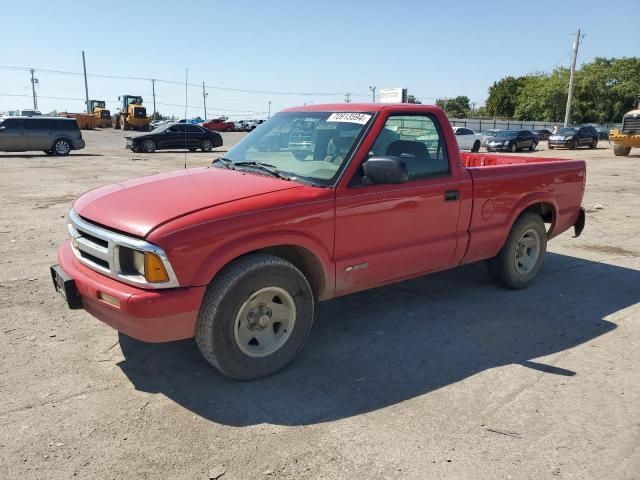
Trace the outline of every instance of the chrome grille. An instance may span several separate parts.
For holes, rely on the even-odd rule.
[[[146,288],[170,288],[179,286],[177,279],[165,253],[162,249],[146,241],[120,234],[91,223],[85,220],[72,210],[69,214],[68,232],[71,239],[72,249],[79,261],[88,267],[94,270],[125,283]],[[122,271],[120,264],[120,247],[138,251],[155,253],[162,260],[170,281],[161,283],[150,283],[140,274]]]

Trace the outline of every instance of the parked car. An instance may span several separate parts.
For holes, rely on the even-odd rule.
[[[317,302],[486,259],[492,276],[501,284],[514,289],[530,286],[540,272],[548,240],[573,227],[577,237],[585,226],[585,213],[581,207],[584,191],[585,161],[460,153],[445,111],[433,106],[410,104],[342,104],[295,107],[276,114],[255,134],[248,135],[208,168],[196,168],[126,181],[90,191],[76,200],[65,224],[70,236],[58,249],[58,265],[51,266],[53,284],[71,308],[81,308],[129,336],[153,343],[194,337],[205,358],[227,376],[244,380],[272,374],[290,363],[300,351],[311,329]],[[310,126],[313,146],[308,157],[298,160],[281,136],[300,123]],[[270,150],[261,151],[260,144],[266,137],[275,137]],[[417,138],[437,136],[429,146]]]
[[[76,120],[72,118],[38,116],[24,117],[15,116],[0,119],[0,151],[22,152],[27,151],[42,151],[47,154],[68,155],[71,150],[81,150],[86,146]]]
[[[457,142],[460,150],[469,150],[473,152],[478,152],[482,144],[483,136],[474,132],[473,130],[465,127],[453,127],[454,134],[456,137]]]
[[[574,149],[584,146],[588,146],[590,148],[596,148],[598,141],[598,133],[593,126],[583,126],[581,127],[570,127],[562,128],[557,132],[559,133],[549,136],[548,147],[550,150],[558,147]]]
[[[201,124],[201,126],[209,130],[216,131],[220,131],[229,132],[237,130],[234,122],[230,122],[220,118],[218,119],[212,119],[208,121]]]
[[[551,130],[545,129],[535,129],[537,130],[532,130],[532,132],[536,137],[539,141],[546,141],[552,134]]]
[[[149,125],[149,129],[152,130],[160,126],[161,125],[168,123],[173,123],[169,120],[152,120]]]
[[[601,140],[609,140],[609,128],[600,126],[597,126],[593,128],[595,128],[598,135],[598,139]]]
[[[219,133],[208,130],[196,125],[180,123],[170,123],[161,126],[148,133],[137,134],[125,137],[127,141],[126,148],[130,149],[135,152],[153,153],[157,150],[166,149],[186,149],[193,151],[200,149],[207,152],[223,145],[223,140]]]
[[[535,150],[538,144],[538,140],[532,132],[528,130],[503,130],[487,141],[486,147],[487,151],[506,151],[515,152],[526,149],[531,151]]]
[[[37,116],[41,116],[42,114],[40,111],[32,109],[23,109],[17,111],[17,115],[20,116],[28,117]]]
[[[494,137],[497,133],[501,131],[500,129],[487,129],[489,130],[482,131],[481,134],[483,138],[481,147],[486,147],[486,144],[490,138]]]

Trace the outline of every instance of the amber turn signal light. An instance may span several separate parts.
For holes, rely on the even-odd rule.
[[[147,282],[154,283],[165,282],[169,280],[169,278],[163,263],[161,259],[156,253],[146,252],[144,261],[145,269],[144,267],[145,278]]]

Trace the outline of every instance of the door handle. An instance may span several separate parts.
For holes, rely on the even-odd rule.
[[[459,199],[459,190],[448,190],[444,192],[445,201],[455,201]]]

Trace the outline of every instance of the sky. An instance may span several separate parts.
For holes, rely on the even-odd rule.
[[[436,98],[466,95],[478,106],[483,104],[490,84],[507,75],[521,75],[570,65],[572,44],[579,27],[585,35],[578,55],[578,65],[598,57],[640,56],[640,0],[616,0],[614,5],[599,1],[433,1],[323,0],[163,1],[51,1],[23,0],[0,6],[0,111],[32,107],[30,72],[19,68],[35,68],[40,111],[83,111],[85,95],[81,51],[86,51],[89,98],[107,100],[114,111],[120,94],[143,95],[149,113],[153,112],[151,77],[156,80],[156,109],[163,114],[185,115],[185,77],[188,71],[187,116],[204,116],[201,82],[207,83],[207,117],[266,118],[270,100],[272,114],[286,107],[308,103],[343,102],[348,92],[352,101],[371,101],[370,85],[379,88],[405,87],[424,103],[434,103]],[[109,75],[139,79],[112,79],[93,75]],[[41,70],[77,73],[58,74]]]

